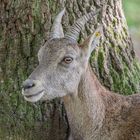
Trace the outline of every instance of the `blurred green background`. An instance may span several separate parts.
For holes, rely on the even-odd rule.
[[[140,61],[140,0],[122,0],[123,4],[123,8],[125,13],[125,18],[126,16],[127,23],[129,27],[129,29],[131,36],[134,46],[135,51],[138,58]]]
[[[123,5],[125,13],[125,14],[129,27],[133,27],[140,28],[140,0],[121,0],[123,1]]]

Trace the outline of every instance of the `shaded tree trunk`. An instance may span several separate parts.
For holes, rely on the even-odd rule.
[[[30,140],[34,139],[49,140],[63,140],[68,136],[69,128],[65,110],[62,102],[57,99],[50,102],[40,102],[35,104],[27,103],[23,98],[21,94],[21,83],[33,70],[37,63],[37,52],[40,46],[47,40],[52,22],[56,14],[65,6],[67,11],[63,20],[63,25],[65,32],[69,26],[79,17],[86,13],[99,8],[106,4],[107,4],[103,13],[96,18],[88,23],[83,31],[80,35],[81,42],[97,27],[97,23],[103,24],[104,28],[104,37],[101,41],[100,46],[96,50],[91,57],[91,66],[102,83],[104,85],[111,90],[124,94],[131,94],[139,91],[140,67],[135,58],[133,47],[125,19],[122,9],[121,0],[60,0],[41,0],[28,1],[26,0],[1,0],[0,3],[0,139],[26,139]]]

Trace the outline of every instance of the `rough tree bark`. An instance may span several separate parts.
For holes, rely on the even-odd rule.
[[[37,64],[37,52],[39,48],[45,41],[48,37],[51,25],[56,14],[65,6],[67,11],[63,19],[63,25],[65,32],[68,28],[68,25],[70,25],[79,17],[86,13],[99,8],[106,4],[107,4],[106,8],[103,13],[96,18],[88,23],[80,36],[81,41],[97,27],[97,23],[102,23],[104,26],[104,39],[101,40],[100,47],[98,47],[91,57],[91,65],[93,69],[102,83],[104,85],[111,90],[124,94],[131,94],[139,91],[140,67],[136,60],[130,36],[129,36],[127,24],[122,9],[121,0],[48,0],[36,0],[32,1],[22,0],[0,0],[0,139],[9,139],[13,140],[26,139],[30,140],[34,139],[49,140],[62,140],[66,138],[69,130],[67,119],[63,104],[60,100],[57,99],[51,102],[40,102],[36,104],[26,103],[21,95],[21,89],[20,87],[22,82],[32,71]]]

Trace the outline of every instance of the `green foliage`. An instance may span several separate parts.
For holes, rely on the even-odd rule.
[[[139,16],[140,12],[140,0],[122,0],[125,14],[129,27],[130,26],[140,27],[140,14]]]

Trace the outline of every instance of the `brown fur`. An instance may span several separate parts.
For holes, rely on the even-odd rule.
[[[78,91],[78,97],[67,96],[63,97],[66,108],[70,125],[74,139],[75,140],[140,140],[140,95],[138,94],[130,96],[124,96],[117,94],[114,93],[104,88],[99,82],[95,75],[91,72],[91,71],[89,67],[85,75],[81,79]]]

